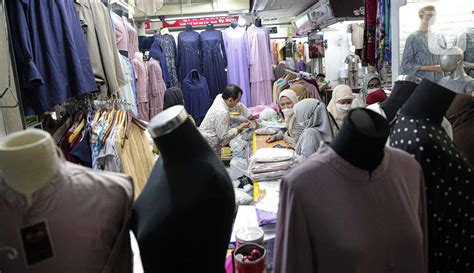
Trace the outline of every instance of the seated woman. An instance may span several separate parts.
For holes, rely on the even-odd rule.
[[[353,100],[353,93],[351,87],[346,85],[337,85],[334,89],[331,100],[329,103],[327,108],[332,122],[332,128],[335,136],[342,125],[343,121],[345,117],[348,113],[351,107]]]
[[[297,103],[294,108],[295,122],[304,128],[304,129],[297,143],[295,151],[299,162],[305,161],[307,158],[318,150],[322,141],[326,143],[332,142],[333,134],[328,114],[325,105],[320,100],[309,98],[311,99],[305,99]]]
[[[303,130],[303,128],[298,124],[294,122],[294,116],[293,109],[294,105],[298,102],[298,98],[296,93],[293,90],[288,89],[281,91],[279,98],[279,104],[282,112],[284,116],[287,128],[287,132],[279,131],[276,135],[270,136],[267,140],[267,144],[276,141],[283,140],[289,144],[296,145],[297,142]]]

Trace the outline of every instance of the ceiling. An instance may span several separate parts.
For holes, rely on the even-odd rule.
[[[287,23],[293,21],[298,15],[318,2],[313,0],[256,0],[252,8],[256,11],[259,17],[261,17],[265,25],[266,24]]]

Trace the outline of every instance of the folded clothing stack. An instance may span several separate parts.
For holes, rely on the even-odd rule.
[[[261,181],[276,180],[282,178],[285,173],[294,165],[295,157],[295,153],[293,150],[280,148],[263,148],[258,150],[251,158],[249,166],[249,174],[252,179],[257,181]]]

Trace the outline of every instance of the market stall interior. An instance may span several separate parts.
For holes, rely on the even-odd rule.
[[[226,273],[443,272],[474,272],[474,174],[472,137],[474,133],[474,2],[470,0],[273,0],[76,0],[35,0],[27,1],[0,1],[0,85],[0,233],[0,272],[85,272],[162,273],[213,272]]]

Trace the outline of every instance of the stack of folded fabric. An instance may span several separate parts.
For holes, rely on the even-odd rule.
[[[277,180],[283,177],[291,167],[293,167],[295,159],[295,152],[289,149],[275,148],[263,148],[258,150],[252,157],[250,161],[249,167],[249,171],[250,177],[254,180],[258,181],[262,181]]]

